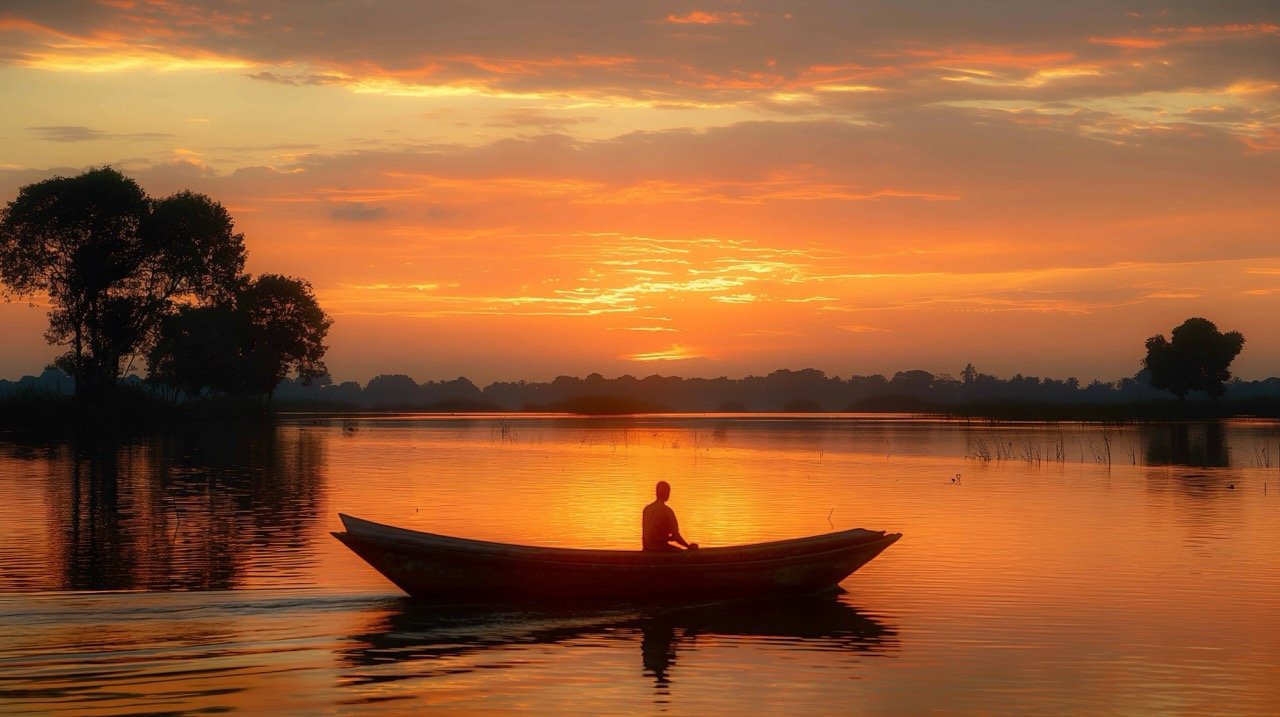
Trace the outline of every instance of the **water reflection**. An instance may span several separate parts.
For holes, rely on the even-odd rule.
[[[1144,432],[1147,465],[1179,465],[1197,467],[1230,467],[1230,461],[1226,425],[1222,422],[1211,421],[1199,423],[1183,423],[1155,424],[1144,427]]]
[[[842,651],[848,653],[878,653],[897,649],[897,638],[895,630],[868,616],[833,595],[794,598],[744,601],[703,606],[654,614],[640,619],[642,661],[645,675],[651,677],[658,694],[666,694],[671,683],[680,646],[694,643],[699,636],[730,636],[767,639],[791,644],[806,651]]]
[[[303,574],[315,527],[323,516],[325,444],[316,434],[256,427],[230,430],[191,430],[129,443],[83,441],[10,452],[9,460],[36,460],[50,463],[45,488],[49,515],[45,523],[51,575],[32,587],[74,590],[131,589],[227,589],[249,585],[256,568],[276,579]]]
[[[632,427],[505,417],[382,424],[363,418],[353,432],[339,422],[227,434],[201,431],[119,445],[0,443],[0,713],[399,713],[420,712],[610,714],[662,711],[713,717],[738,714],[1275,714],[1280,695],[1277,547],[1280,424],[1232,420],[1219,425],[954,424],[671,419]],[[414,606],[328,534],[340,510],[435,532],[539,544],[634,546],[639,507],[651,500],[654,479],[677,475],[680,517],[705,545],[801,535],[854,525],[901,530],[910,538],[847,583],[856,593],[821,602],[661,611],[643,609],[473,612]],[[29,594],[67,588],[147,588],[154,592]],[[181,594],[169,588],[286,587]],[[827,436],[820,444],[804,439],[805,430]]]
[[[403,600],[372,620],[366,629],[350,637],[350,645],[342,650],[339,658],[352,671],[347,684],[354,687],[378,685],[414,678],[453,675],[474,670],[508,666],[500,655],[538,645],[638,644],[641,667],[637,675],[652,681],[656,696],[666,695],[675,679],[681,652],[701,639],[742,639],[762,644],[781,645],[802,653],[824,653],[820,660],[829,666],[833,654],[852,657],[890,653],[898,649],[897,631],[849,604],[844,597],[831,594],[811,597],[737,601],[674,609],[635,607],[612,608],[496,609],[429,606]]]

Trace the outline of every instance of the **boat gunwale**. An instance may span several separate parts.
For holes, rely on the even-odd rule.
[[[800,559],[812,559],[858,549],[878,547],[877,554],[901,538],[903,534],[857,528],[818,535],[741,545],[701,548],[695,551],[663,551],[546,547],[459,538],[392,526],[339,513],[347,530],[345,534],[333,533],[340,539],[345,536],[377,547],[411,553],[426,548],[438,553],[449,553],[462,558],[483,558],[582,566],[600,565],[612,568],[628,566],[642,567],[659,565],[675,567],[739,566],[772,562],[793,562]],[[860,540],[849,540],[856,534]]]
[[[709,569],[756,570],[814,562],[826,562],[833,556],[845,556],[871,550],[877,555],[901,538],[901,533],[887,533],[879,538],[863,542],[841,545],[825,550],[795,554],[769,554],[717,561],[679,559],[687,553],[662,553],[639,551],[615,551],[620,554],[645,558],[622,561],[596,560],[566,560],[540,555],[530,555],[491,553],[471,553],[442,549],[433,553],[439,559],[446,559],[445,553],[460,560],[481,559],[510,563],[532,564],[565,569],[619,571],[653,569],[699,571]],[[414,544],[405,541],[383,540],[347,533],[332,533],[342,541],[351,540],[386,552],[414,556],[419,552]]]

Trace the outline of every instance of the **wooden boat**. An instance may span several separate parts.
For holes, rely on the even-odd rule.
[[[810,594],[831,588],[897,541],[902,534],[856,529],[803,538],[728,547],[711,547],[688,551],[664,552],[536,547],[456,538],[399,528],[339,514],[346,530],[332,534],[409,595],[424,600],[462,602],[594,601],[712,600],[745,597]]]

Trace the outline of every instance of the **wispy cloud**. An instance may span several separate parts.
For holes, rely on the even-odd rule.
[[[696,350],[682,345],[677,344],[664,349],[648,352],[643,352],[631,354],[623,357],[628,360],[640,362],[652,362],[685,361],[695,359],[709,358]]]
[[[175,136],[169,133],[147,132],[136,133],[104,131],[85,126],[73,125],[64,126],[40,126],[28,127],[27,130],[42,140],[58,142],[119,141],[146,141],[171,138]]]
[[[344,221],[365,222],[377,221],[385,216],[387,208],[361,203],[340,203],[331,209],[330,216],[335,219]]]
[[[671,14],[666,15],[665,21],[672,24],[681,25],[749,25],[753,22],[747,15],[741,12],[727,11],[712,11],[694,10],[681,15]]]

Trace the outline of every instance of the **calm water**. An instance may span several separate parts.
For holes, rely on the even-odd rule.
[[[991,425],[866,418],[685,417],[599,420],[554,418],[300,417],[273,429],[232,433],[199,431],[122,445],[0,443],[0,713],[82,714],[241,712],[332,713],[741,714],[1044,714],[1274,715],[1280,702],[1280,425],[1272,423],[1107,427],[1055,424]],[[668,479],[685,536],[708,546],[804,535],[857,526],[902,531],[905,538],[844,583],[841,596],[662,610],[629,605],[474,609],[415,606],[329,536],[339,511],[438,533],[544,545],[636,547],[639,515],[657,479]]]

